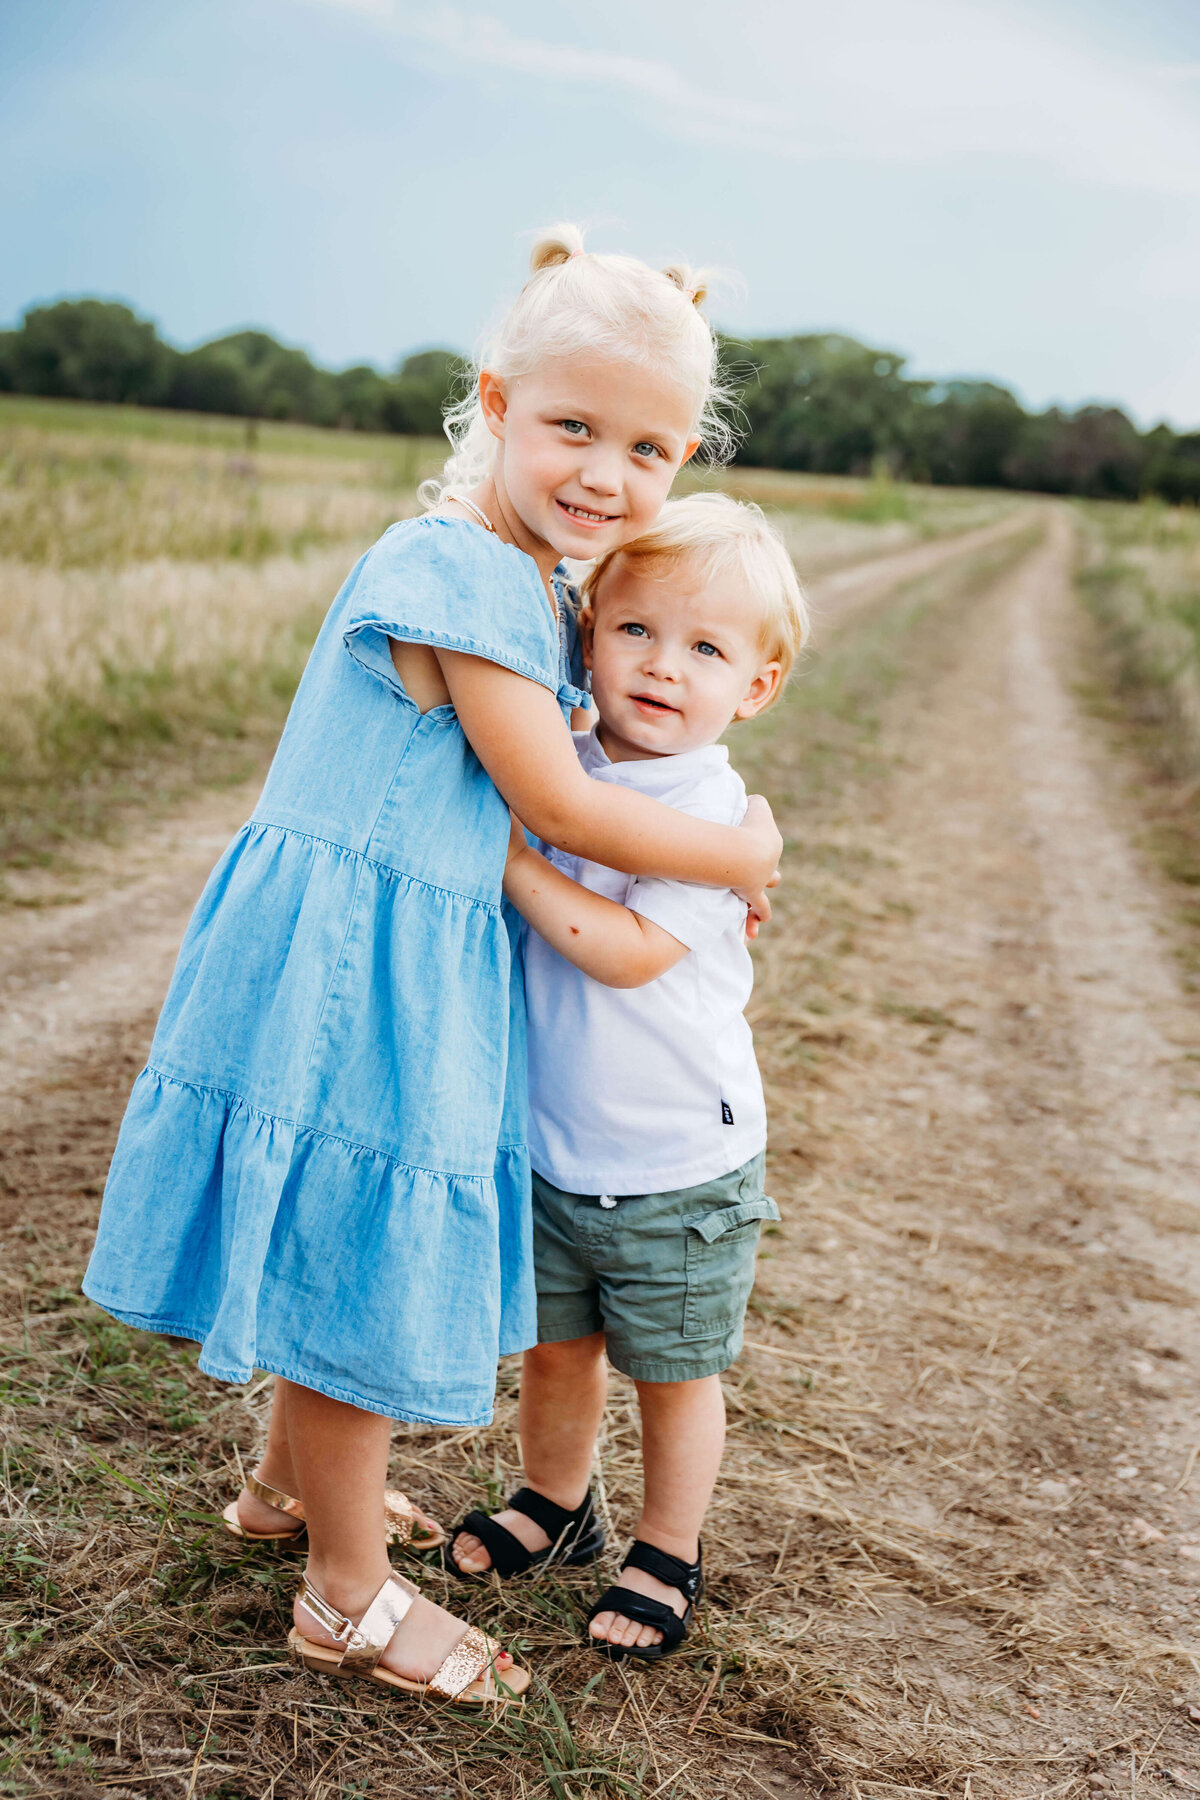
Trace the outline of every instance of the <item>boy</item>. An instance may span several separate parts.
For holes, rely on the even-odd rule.
[[[589,1639],[603,1654],[657,1660],[683,1642],[701,1586],[700,1527],[720,1465],[726,1419],[718,1374],[737,1357],[762,1221],[780,1216],[763,1189],[766,1114],[745,1009],[753,985],[744,906],[731,892],[624,875],[552,849],[534,851],[515,827],[504,890],[529,924],[526,957],[538,1346],[525,1354],[519,1412],[528,1483],[495,1518],[472,1512],[454,1535],[446,1562],[457,1573],[514,1575],[539,1562],[591,1560],[603,1543],[588,1487],[594,1443],[606,1400],[606,1359],[636,1382],[643,1428],[644,1505],[621,1585],[605,1592],[589,1613]],[[590,776],[638,788],[687,812],[729,824],[741,820],[747,796],[718,739],[733,720],[757,716],[776,700],[809,628],[803,598],[787,553],[759,510],[716,494],[670,501],[648,533],[597,564],[584,585],[580,625],[599,723],[575,741]]]

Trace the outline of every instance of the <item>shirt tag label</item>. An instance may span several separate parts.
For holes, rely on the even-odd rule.
[[[734,1117],[731,1109],[728,1103],[724,1100],[721,1101],[721,1111],[722,1121],[724,1125],[734,1125]]]

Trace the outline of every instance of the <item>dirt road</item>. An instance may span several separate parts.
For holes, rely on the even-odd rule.
[[[794,844],[778,921],[762,944],[755,1022],[771,1105],[773,1182],[785,1224],[766,1239],[745,1357],[730,1377],[731,1451],[706,1550],[712,1572],[703,1661],[588,1692],[594,1665],[546,1610],[535,1629],[517,1599],[491,1623],[531,1631],[593,1774],[564,1777],[570,1794],[619,1792],[628,1733],[643,1748],[639,1794],[923,1795],[1018,1800],[1030,1795],[1199,1793],[1200,1693],[1200,1410],[1200,1014],[1174,963],[1172,898],[1133,847],[1139,822],[1126,768],[1071,696],[1087,634],[1071,592],[1068,518],[1039,513],[1045,531],[1018,545],[1028,517],[839,573],[817,596],[838,693],[884,642],[868,708],[800,707],[748,757]],[[79,1264],[120,1105],[199,881],[253,795],[209,796],[123,853],[96,853],[77,906],[11,913],[0,922],[0,1072],[9,1091],[3,1201],[10,1261],[34,1256],[30,1302]],[[292,1758],[294,1711],[309,1690],[233,1668],[224,1756],[238,1770],[239,1730],[259,1762],[278,1738],[279,1799],[308,1791]],[[447,1512],[513,1467],[511,1372],[492,1433],[481,1443],[415,1433],[402,1447]],[[628,1517],[637,1476],[627,1388],[618,1383],[603,1464],[607,1503]],[[469,1778],[478,1794],[542,1793],[520,1758]],[[360,1742],[335,1753],[338,1780],[374,1772],[370,1793],[392,1793]],[[121,1582],[146,1564],[156,1529],[130,1527]],[[137,1668],[101,1666],[121,1704],[139,1708]],[[137,1751],[118,1749],[110,1771],[147,1792]],[[249,1450],[261,1398],[221,1428]],[[55,1686],[54,1655],[34,1647],[24,1667],[44,1687]],[[226,1478],[219,1468],[188,1477],[211,1505]],[[445,1751],[434,1727],[420,1727],[421,1768]],[[233,1615],[241,1576],[225,1570],[215,1590]],[[162,1678],[150,1712],[184,1717]]]

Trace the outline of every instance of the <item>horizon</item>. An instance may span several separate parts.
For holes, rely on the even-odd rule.
[[[133,0],[59,0],[54,9],[17,0],[0,23],[8,90],[0,141],[24,178],[0,196],[0,227],[10,252],[0,273],[0,311],[15,323],[28,306],[83,296],[122,300],[181,347],[256,328],[332,367],[394,367],[403,356],[436,345],[464,354],[524,275],[523,230],[565,215],[595,222],[588,242],[667,260],[683,244],[746,277],[708,308],[717,326],[736,340],[836,333],[903,356],[910,379],[995,381],[1030,410],[1116,404],[1143,429],[1161,420],[1188,431],[1200,421],[1200,10],[1179,0],[1150,0],[1132,19],[1117,0],[983,0],[966,12],[949,0],[911,0],[900,29],[886,0],[852,0],[831,20],[811,1],[758,0],[750,16],[719,0],[667,0],[647,18],[621,0],[602,34],[538,0],[523,0],[499,18],[438,3],[420,9],[392,0],[213,0],[202,19]]]

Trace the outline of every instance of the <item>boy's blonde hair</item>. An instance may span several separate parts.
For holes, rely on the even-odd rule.
[[[605,356],[676,375],[693,402],[692,422],[711,460],[724,460],[734,440],[721,408],[731,398],[719,381],[717,340],[699,308],[706,295],[706,277],[681,263],[659,270],[632,256],[586,252],[578,227],[564,223],[551,227],[535,242],[530,259],[531,275],[501,323],[484,342],[472,370],[472,390],[446,413],[444,428],[453,448],[440,480],[423,483],[421,499],[431,507],[447,489],[469,489],[487,478],[496,446],[483,415],[477,389],[478,372],[485,367],[505,379],[528,373],[547,357]]]
[[[635,540],[608,553],[592,567],[581,588],[582,603],[593,607],[606,575],[619,559],[655,575],[669,572],[685,562],[698,567],[706,580],[733,571],[740,574],[761,610],[760,646],[767,660],[781,664],[782,678],[774,700],[779,698],[790,670],[809,637],[810,619],[804,593],[782,539],[756,504],[736,501],[722,493],[700,493],[666,502],[653,525]]]

